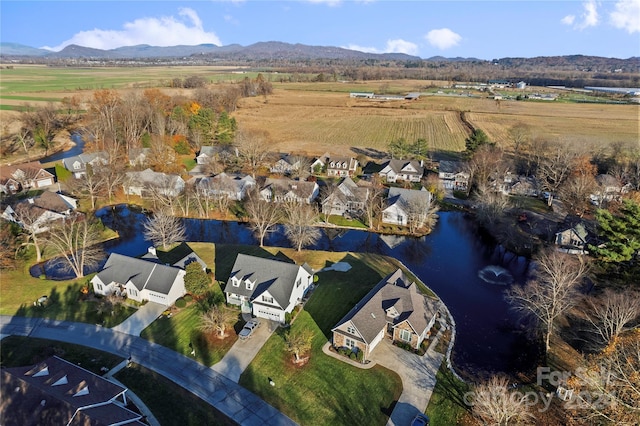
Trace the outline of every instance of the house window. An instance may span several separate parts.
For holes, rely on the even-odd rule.
[[[249,280],[244,281],[246,282],[246,289],[248,290],[252,290],[253,288],[253,282],[252,282]]]
[[[354,327],[350,326],[347,327],[347,332],[350,334],[354,334],[355,336],[356,332],[356,331]]]
[[[236,277],[232,277],[232,285],[235,287],[239,287],[240,283],[240,282]]]
[[[273,304],[274,302],[273,297],[264,296],[264,294],[262,297],[262,301],[267,302],[265,303]]]
[[[137,296],[138,294],[137,290],[133,289],[134,288],[129,288],[128,291],[131,296]]]
[[[400,331],[400,339],[404,341],[409,342],[411,341],[412,334],[409,330],[405,330],[403,329],[401,330]]]
[[[98,291],[103,291],[103,285],[99,283],[98,282],[97,287]]]
[[[345,341],[345,346],[352,349],[357,346],[355,340],[348,338],[346,338]]]

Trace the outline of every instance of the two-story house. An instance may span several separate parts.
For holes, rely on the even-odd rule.
[[[380,170],[379,175],[387,182],[392,183],[400,181],[411,182],[420,182],[424,174],[424,165],[422,161],[412,160],[406,160],[392,159],[385,162],[382,169]]]

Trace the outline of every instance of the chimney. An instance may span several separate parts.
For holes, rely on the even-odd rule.
[[[157,256],[156,249],[155,247],[151,246],[148,249],[148,253],[153,255],[156,256]]]

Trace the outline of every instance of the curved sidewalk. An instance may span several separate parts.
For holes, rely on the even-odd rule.
[[[297,425],[294,421],[267,403],[256,395],[211,369],[169,349],[135,336],[90,324],[35,318],[0,316],[0,334],[34,337],[61,341],[90,347],[117,355],[125,359],[131,357],[132,361],[158,373],[186,389],[210,404],[234,421],[242,425]]]

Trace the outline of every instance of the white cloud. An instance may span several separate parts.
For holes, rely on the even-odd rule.
[[[561,21],[561,23],[565,24],[570,26],[574,24],[575,19],[575,15],[566,15]]]
[[[443,28],[441,29],[435,29],[428,32],[425,38],[431,45],[441,50],[445,50],[458,45],[462,38],[460,35],[447,28]]]
[[[95,29],[77,33],[70,39],[54,47],[43,47],[46,49],[58,51],[70,44],[76,44],[82,46],[101,49],[111,49],[124,46],[129,46],[141,44],[147,44],[155,46],[196,45],[206,43],[221,45],[221,41],[215,33],[205,31],[201,20],[196,12],[189,8],[180,8],[179,13],[179,19],[173,16],[157,18],[140,18],[130,22],[126,22],[121,30],[109,30]]]
[[[385,52],[398,53],[403,53],[411,55],[418,55],[418,46],[414,43],[400,39],[396,39],[394,40],[388,40],[386,46]]]
[[[626,30],[629,34],[633,34],[635,32],[640,32],[640,0],[620,0],[615,4],[614,11],[610,13],[610,21],[613,26],[617,28]]]
[[[585,29],[585,28],[598,25],[599,21],[599,16],[597,10],[597,5],[595,0],[590,0],[583,3],[584,10],[581,16],[582,22],[578,24],[578,29]]]
[[[306,2],[316,4],[325,4],[332,7],[337,6],[341,4],[342,0],[305,0]]]
[[[418,55],[418,47],[416,44],[400,39],[396,39],[394,40],[388,40],[386,43],[385,48],[381,49],[373,47],[369,47],[361,46],[354,44],[350,44],[346,46],[342,46],[343,48],[367,53],[374,53],[378,54],[385,53],[405,53],[411,55]]]

